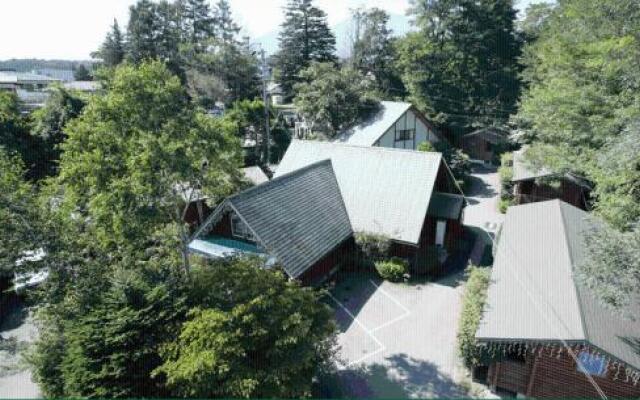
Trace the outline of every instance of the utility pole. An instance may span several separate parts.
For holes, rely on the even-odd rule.
[[[270,122],[269,124],[270,114],[269,108],[270,106],[267,91],[267,87],[269,76],[269,69],[266,62],[265,53],[264,49],[261,49],[261,71],[263,91],[263,99],[265,114],[265,132],[266,140],[265,145],[266,147],[265,152],[266,156],[265,165],[269,165],[270,161]]]

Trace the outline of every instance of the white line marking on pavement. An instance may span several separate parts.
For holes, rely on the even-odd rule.
[[[386,346],[372,333],[376,331],[389,326],[409,316],[411,312],[408,308],[403,305],[396,299],[384,290],[371,279],[370,283],[385,296],[401,308],[404,312],[403,314],[398,316],[387,322],[372,329],[367,328],[356,316],[354,316],[350,310],[330,293],[329,292],[329,297],[351,317],[356,324],[363,329],[368,336],[380,347],[372,352],[358,359],[347,364],[344,368],[347,368],[360,363],[370,357],[386,350]]]
[[[367,327],[359,321],[359,319],[352,314],[348,308],[344,305],[330,293],[329,294],[330,298],[348,314],[358,326],[360,326],[365,332],[379,347],[379,348],[372,352],[371,352],[360,358],[347,364],[344,368],[347,368],[355,364],[359,364],[366,359],[382,351],[386,350],[385,345],[376,337],[375,337]]]

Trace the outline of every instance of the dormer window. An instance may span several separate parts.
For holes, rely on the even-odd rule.
[[[256,242],[255,238],[250,230],[242,220],[235,214],[231,214],[231,225],[232,235],[236,238],[252,242]]]

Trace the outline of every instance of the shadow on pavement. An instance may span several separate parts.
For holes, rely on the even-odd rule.
[[[440,372],[437,366],[432,363],[410,357],[406,354],[396,354],[386,358],[386,364],[374,364],[351,370],[340,371],[320,385],[318,396],[336,398],[422,398],[460,398],[468,395],[467,391],[456,383],[448,376]]]

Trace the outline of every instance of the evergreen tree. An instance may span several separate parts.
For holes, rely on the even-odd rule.
[[[354,24],[354,34],[350,58],[350,63],[364,75],[375,79],[377,88],[381,93],[387,96],[402,96],[404,92],[404,87],[394,67],[395,52],[392,32],[387,25],[390,16],[383,10],[376,8],[370,9],[355,9],[352,14]]]
[[[450,130],[457,135],[461,135],[476,127],[504,124],[515,110],[520,88],[518,59],[521,52],[521,41],[516,32],[514,24],[516,16],[512,0],[414,0],[412,9],[419,31],[409,34],[400,44],[399,63],[403,72],[403,79],[414,101],[444,128]]]
[[[312,0],[290,0],[285,10],[285,19],[279,37],[279,51],[277,55],[277,67],[279,71],[279,82],[287,98],[293,97],[293,86],[301,80],[299,72],[308,67],[312,61],[322,62],[335,61],[335,37],[329,28],[325,12],[314,6]]]
[[[101,59],[104,66],[109,67],[115,67],[123,61],[125,57],[125,45],[123,36],[116,19],[114,20],[111,31],[107,33],[106,37],[99,50],[93,53],[92,57]]]
[[[127,37],[128,47],[127,58],[134,63],[139,63],[146,59],[153,59],[158,56],[157,47],[157,5],[149,0],[139,0],[135,5],[130,6],[130,13],[129,22],[127,28]]]
[[[85,64],[80,64],[74,71],[74,79],[78,81],[88,81],[92,80],[92,76],[88,69],[83,65]]]
[[[214,25],[215,23],[214,36],[222,43],[226,45],[235,43],[238,34],[240,30],[239,26],[235,22],[232,17],[230,6],[227,0],[219,0],[214,11]]]
[[[215,32],[214,19],[213,15],[207,0],[180,0],[176,2],[178,13],[179,24],[181,28],[182,36],[182,41],[193,45],[199,47],[209,39],[213,37]]]

